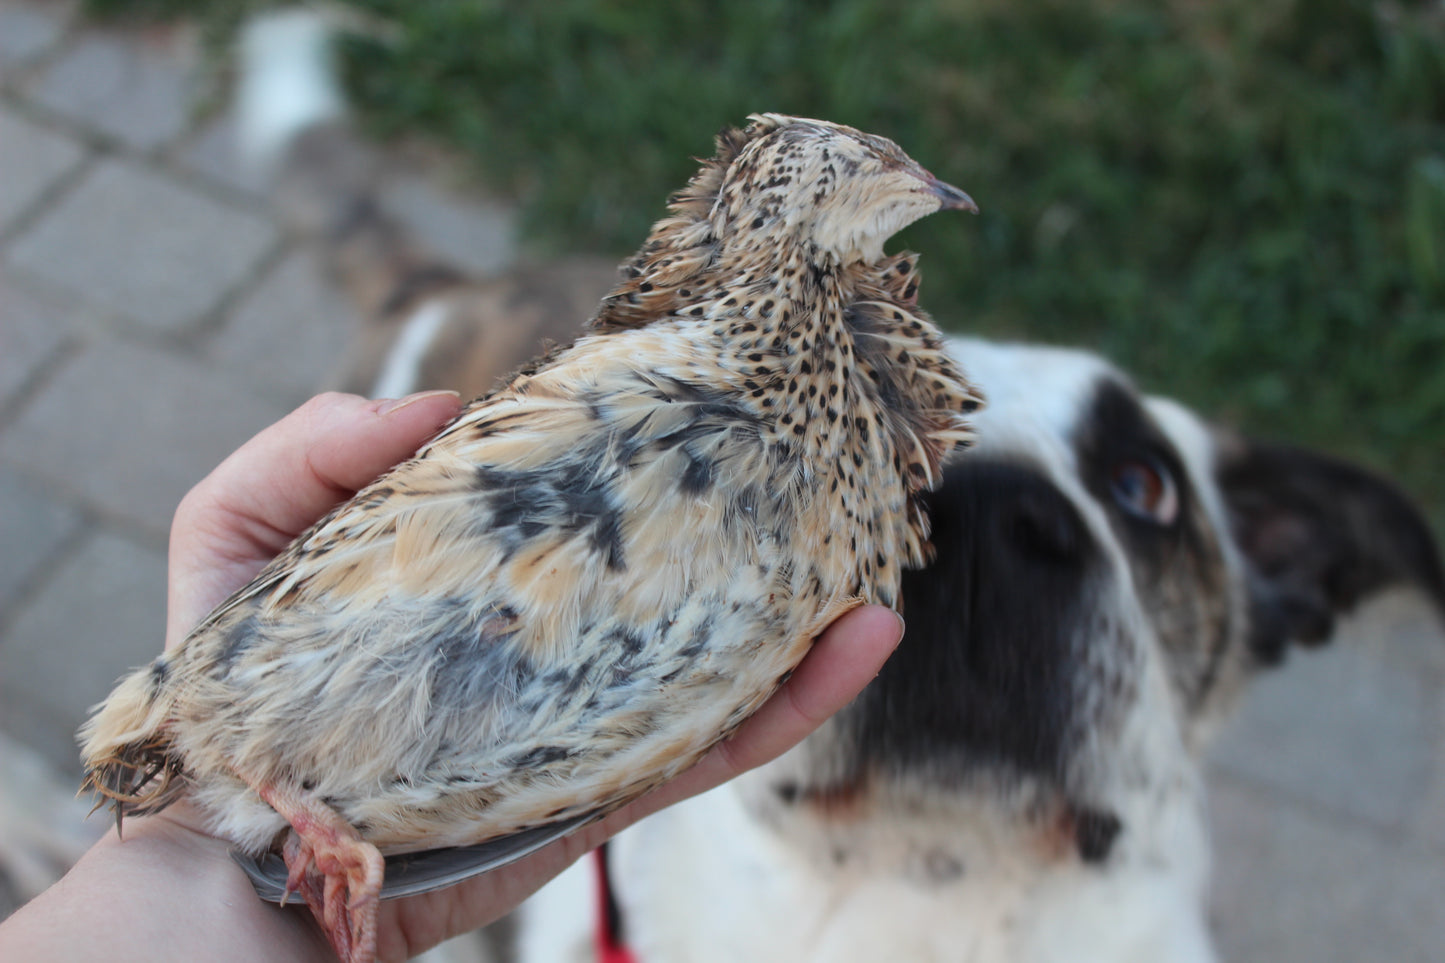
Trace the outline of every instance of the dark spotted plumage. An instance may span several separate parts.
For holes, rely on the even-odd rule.
[[[588,335],[525,370],[503,389],[473,403],[422,450],[322,520],[194,631],[180,647],[124,682],[85,728],[88,785],[126,812],[153,812],[186,790],[221,833],[252,854],[276,847],[298,816],[358,832],[340,845],[356,868],[347,879],[359,907],[373,906],[381,871],[372,856],[467,845],[606,812],[681,771],[761,704],[829,622],[863,600],[895,604],[901,567],[926,560],[927,521],[915,496],[936,481],[943,455],[968,436],[962,415],[979,401],[946,357],[937,329],[916,306],[915,256],[884,257],[881,244],[899,228],[934,210],[973,206],[885,140],[824,122],[765,114],[719,137],[718,153],[679,195],[599,310]],[[295,873],[305,870],[313,841],[298,830],[302,850],[287,855]]]

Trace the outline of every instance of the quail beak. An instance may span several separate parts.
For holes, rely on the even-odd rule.
[[[929,175],[926,180],[928,190],[940,199],[939,210],[963,210],[976,214],[978,213],[978,207],[971,197],[957,188],[942,182]]]

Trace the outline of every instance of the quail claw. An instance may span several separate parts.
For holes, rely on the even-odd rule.
[[[293,826],[282,853],[289,873],[281,901],[283,905],[293,891],[302,895],[342,963],[373,963],[376,949],[376,918],[383,872],[383,859],[374,846],[362,840],[356,830],[324,802],[305,791],[272,786],[257,787],[258,794]]]

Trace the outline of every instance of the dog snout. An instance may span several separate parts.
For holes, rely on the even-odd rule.
[[[987,600],[990,604],[1012,609],[1050,600],[1039,596],[1044,591],[1075,596],[1094,547],[1079,511],[1054,484],[1038,472],[1008,463],[965,459],[950,468],[943,487],[931,499],[937,560],[921,577],[927,583],[933,573],[933,588],[948,591],[945,581],[966,579],[976,601]]]
[[[856,705],[853,718],[860,754],[885,768],[965,773],[975,765],[1001,766],[1034,773],[1056,774],[1067,751],[1074,705],[1080,611],[1098,553],[1078,510],[1044,475],[1023,466],[980,458],[964,458],[947,470],[943,485],[930,498],[936,559],[927,569],[904,573],[903,608],[909,627],[904,643]]]
[[[1087,543],[1079,516],[1058,491],[1037,477],[1011,471],[996,472],[1003,476],[986,483],[982,478],[974,477],[971,481],[979,487],[977,516],[986,529],[993,529],[989,546],[1000,552],[1020,555],[1020,564],[1057,563],[1077,563],[1082,559]],[[985,471],[977,474],[995,474]]]

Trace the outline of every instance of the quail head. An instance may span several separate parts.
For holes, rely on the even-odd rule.
[[[82,731],[88,785],[123,814],[155,813],[185,794],[243,854],[274,897],[300,892],[348,963],[372,959],[377,898],[431,889],[508,861],[640,795],[689,766],[765,701],[830,621],[862,601],[896,605],[900,568],[926,562],[927,526],[917,495],[936,481],[944,454],[969,438],[965,416],[980,400],[946,356],[936,327],[916,306],[916,257],[882,253],[891,234],[937,209],[974,209],[969,197],[933,177],[888,140],[836,124],[766,113],[718,136],[717,153],[675,198],[579,340],[525,369],[503,388],[473,403],[416,454],[330,513],[199,625],[181,645],[123,680]]]

